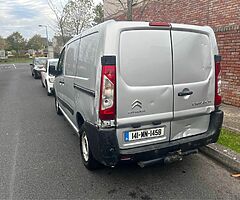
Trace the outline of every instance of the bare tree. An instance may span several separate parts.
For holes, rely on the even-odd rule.
[[[147,6],[149,2],[153,1],[151,0],[107,0],[104,2],[110,5],[111,5],[112,9],[110,12],[106,9],[103,11],[105,12],[109,15],[111,15],[111,13],[115,11],[115,13],[121,11],[126,15],[127,20],[132,21],[133,19],[133,8],[138,6],[140,9],[141,16],[143,15],[144,11]]]
[[[117,0],[121,6],[122,8],[126,13],[127,20],[132,21],[132,17],[133,19],[132,14],[133,6],[136,2],[137,3],[138,0],[126,0],[128,1],[121,0]]]
[[[66,29],[68,35],[77,35],[83,31],[83,30],[92,26],[94,17],[93,5],[93,1],[91,0],[70,0],[66,5],[64,9],[64,16],[66,16],[65,21],[66,21],[67,29],[67,31]]]
[[[52,0],[48,0],[48,2],[49,6],[54,13],[55,14],[56,22],[56,27],[57,31],[55,32],[58,32],[62,39],[63,44],[67,43],[67,39],[75,35],[77,35],[82,31],[87,28],[92,26],[94,16],[93,9],[93,0],[68,0],[68,1],[64,6],[64,4],[61,0],[57,3]]]
[[[56,32],[60,33],[62,40],[63,44],[65,44],[67,42],[66,39],[67,36],[65,35],[66,23],[66,16],[64,10],[65,6],[61,0],[58,5],[57,3],[56,5],[56,2],[51,1],[53,0],[48,0],[48,4],[50,8],[53,12],[54,13],[56,18],[55,22],[57,31]]]
[[[133,0],[127,0],[127,20],[132,21],[132,16],[133,4]]]

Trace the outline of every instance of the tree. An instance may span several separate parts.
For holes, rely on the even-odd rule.
[[[19,32],[15,32],[13,33],[9,36],[6,38],[8,39],[6,39],[9,45],[9,49],[12,50],[14,50],[19,53],[20,50],[24,50],[26,46],[26,41],[23,37]]]
[[[63,45],[64,44],[67,42],[66,39],[65,31],[66,27],[66,17],[64,11],[64,7],[65,7],[62,2],[63,1],[61,1],[57,3],[56,4],[55,0],[53,4],[52,0],[48,0],[48,4],[50,8],[53,12],[54,13],[56,18],[55,21],[56,27],[55,27],[57,34],[58,32],[61,37]],[[61,6],[56,6],[59,5]]]
[[[36,51],[44,48],[45,44],[43,42],[41,35],[35,34],[37,35],[35,35],[31,38],[29,40],[27,44],[27,48],[36,50]]]
[[[127,20],[132,21],[132,14],[133,4],[133,0],[127,0]]]
[[[8,49],[8,45],[6,39],[4,39],[4,38],[0,36],[0,51],[2,49],[6,50],[4,49]]]
[[[104,4],[100,3],[99,4],[95,6],[94,11],[94,16],[95,14],[94,21],[94,25],[96,25],[102,23],[104,20],[104,14],[103,5]]]
[[[67,4],[65,5],[64,6],[61,2],[59,7],[53,0],[52,0],[48,0],[49,6],[52,10],[54,13],[56,17],[56,31],[61,37],[64,45],[67,42],[66,39],[75,35],[77,35],[85,29],[91,27],[93,24],[94,13],[93,12],[93,0],[68,0]]]
[[[77,35],[83,31],[83,30],[92,26],[94,14],[93,13],[93,1],[91,0],[70,0],[66,5],[64,8],[64,13],[66,25],[66,34],[70,36]]]
[[[114,14],[118,12],[118,11],[122,11],[126,17],[126,18],[128,21],[132,21],[133,19],[133,10],[134,6],[138,6],[138,8],[140,8],[141,17],[143,14],[145,9],[149,2],[153,1],[155,0],[105,0],[104,4],[105,3],[111,5],[112,9],[116,11],[112,14]],[[108,10],[103,11],[107,13],[110,15],[111,15],[110,12],[111,14],[112,10],[108,11]]]

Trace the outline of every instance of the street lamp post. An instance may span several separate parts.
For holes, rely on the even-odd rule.
[[[40,24],[39,27],[45,27],[46,28],[46,32],[47,42],[47,54],[49,50],[48,36],[48,27],[49,26],[45,25]]]

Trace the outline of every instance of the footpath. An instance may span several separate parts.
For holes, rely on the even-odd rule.
[[[238,132],[240,135],[240,108],[238,107],[236,107],[228,105],[223,104],[221,107],[221,108],[224,112],[224,118],[223,127],[225,127],[229,129],[235,131],[233,132]]]
[[[232,171],[238,173],[232,176],[239,177],[240,177],[240,154],[226,147],[216,143],[215,144],[211,144],[201,148],[200,151],[224,165]],[[220,109],[223,110],[224,114],[223,128],[225,128],[240,134],[240,108],[228,105],[223,104]]]

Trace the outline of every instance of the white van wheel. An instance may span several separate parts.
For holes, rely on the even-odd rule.
[[[45,87],[42,80],[41,81],[42,87],[45,88]]]
[[[33,74],[35,75],[33,75],[34,79],[38,79],[38,76],[36,71],[35,70]]]
[[[99,162],[96,160],[92,154],[91,149],[89,143],[88,137],[87,136],[86,131],[85,129],[81,131],[80,142],[80,151],[83,163],[85,167],[89,170],[94,170],[100,167],[101,166]]]
[[[82,137],[81,141],[81,145],[83,157],[86,162],[88,162],[89,156],[89,146],[87,136],[85,132],[84,132],[81,137]]]
[[[57,97],[55,97],[55,106],[56,112],[58,115],[62,115],[62,113],[59,107],[59,102],[57,101]]]
[[[51,96],[51,93],[49,91],[48,85],[46,81],[46,84],[47,96]]]

